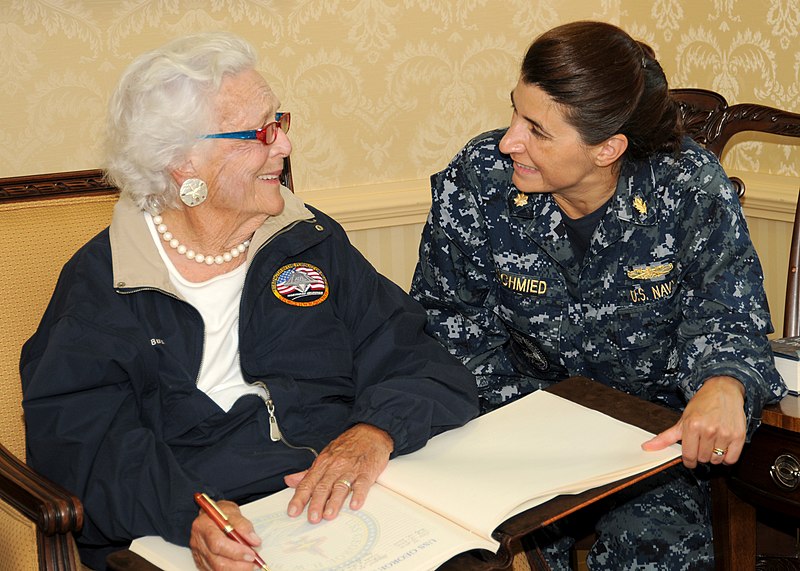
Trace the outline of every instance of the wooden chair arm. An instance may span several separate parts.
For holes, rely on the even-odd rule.
[[[0,500],[16,509],[36,525],[39,531],[47,536],[78,532],[83,524],[83,508],[79,499],[60,486],[39,475],[7,450],[4,446],[0,445]]]

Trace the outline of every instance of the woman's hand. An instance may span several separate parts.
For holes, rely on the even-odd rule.
[[[644,450],[659,450],[682,440],[682,456],[684,465],[689,468],[695,468],[697,463],[726,464],[733,464],[738,460],[745,441],[747,424],[744,409],[744,386],[734,378],[726,376],[708,378],[687,405],[679,421],[673,426],[642,445]]]
[[[309,470],[285,476],[285,483],[296,490],[288,506],[288,514],[293,517],[301,513],[308,504],[308,522],[317,523],[323,518],[332,519],[336,517],[351,491],[353,496],[348,507],[355,510],[363,506],[369,489],[387,465],[393,446],[393,439],[384,431],[369,424],[359,424],[347,430],[334,440],[322,451]]]
[[[199,570],[210,571],[224,570],[229,571],[254,571],[254,556],[251,548],[227,537],[211,519],[202,510],[192,524],[190,546],[195,564]],[[238,505],[232,502],[223,500],[216,503],[227,516],[231,525],[253,546],[261,545],[261,540],[255,533],[251,522],[241,515]]]

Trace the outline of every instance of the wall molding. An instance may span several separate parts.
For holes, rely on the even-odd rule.
[[[800,184],[800,179],[794,177],[732,170],[727,171],[730,176],[736,176],[745,182],[746,187],[745,194],[742,200],[744,210],[747,217],[759,218],[792,223],[794,219]]]
[[[336,220],[348,231],[354,231],[417,224],[425,221],[431,204],[430,181],[426,179],[388,182],[364,185],[303,191],[298,190],[297,195],[305,202],[321,210]]]
[[[431,204],[430,183],[428,178],[304,191],[297,191],[298,197],[335,218],[347,231],[355,231],[418,224],[425,221]],[[746,184],[743,206],[747,216],[793,223],[800,184],[800,178],[733,170],[729,169],[729,175],[741,178]],[[0,201],[96,192],[105,193],[115,190],[103,180],[100,170],[91,170],[50,173],[0,179]]]

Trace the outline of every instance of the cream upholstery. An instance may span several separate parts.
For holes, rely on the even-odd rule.
[[[9,255],[0,257],[0,294],[3,300],[0,312],[0,376],[0,440],[17,457],[24,458],[24,433],[18,365],[21,346],[34,331],[50,297],[62,266],[80,246],[109,223],[115,195],[81,197],[55,198],[0,204],[0,241]]]
[[[3,547],[3,556],[0,562],[0,569],[7,570],[39,570],[37,550],[30,547],[36,545],[36,526],[18,510],[7,504],[0,502],[0,543]]]
[[[0,387],[0,524],[0,571],[17,571],[47,569],[80,569],[71,532],[78,530],[82,522],[82,508],[77,498],[37,475],[23,464],[25,457],[25,428],[21,403],[21,389],[18,366],[21,346],[34,331],[50,297],[62,266],[79,247],[108,224],[117,195],[110,189],[89,188],[89,192],[66,193],[61,197],[36,196],[17,200],[8,198],[8,188],[36,191],[42,182],[40,177],[30,177],[35,184],[30,186],[19,179],[0,179],[0,242],[8,254],[0,259]],[[56,180],[43,183],[57,192],[64,192],[66,186]],[[100,173],[93,171],[94,178],[98,179]]]

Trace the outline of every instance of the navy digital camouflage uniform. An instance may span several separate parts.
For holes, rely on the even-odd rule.
[[[758,425],[762,406],[785,394],[785,386],[774,367],[766,335],[772,331],[761,270],[736,194],[715,157],[686,137],[679,154],[659,154],[646,161],[623,161],[615,194],[594,233],[584,257],[577,255],[566,233],[560,209],[549,194],[521,195],[512,183],[512,160],[497,149],[504,129],[477,136],[441,172],[432,176],[433,204],[424,230],[411,292],[428,310],[428,330],[477,375],[483,412],[570,375],[584,375],[625,392],[681,410],[708,377],[727,374],[743,382],[749,435]],[[683,569],[709,567],[713,557],[706,485],[681,466],[648,483],[648,490],[604,517],[598,526],[600,537],[589,558],[593,569],[656,568]],[[669,557],[675,564],[664,567]]]

